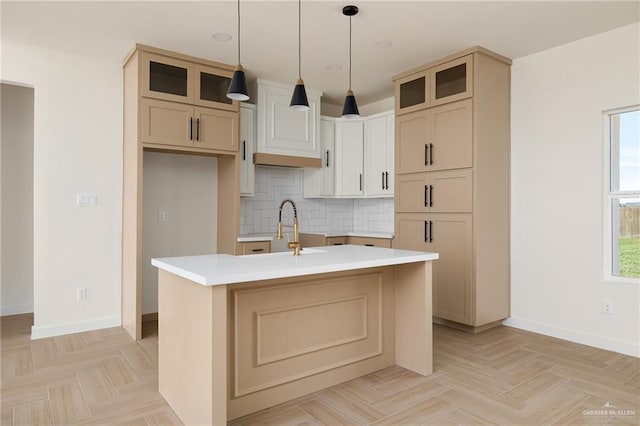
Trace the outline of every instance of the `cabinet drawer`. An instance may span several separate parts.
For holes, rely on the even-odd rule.
[[[270,241],[260,241],[258,242],[249,242],[239,243],[240,247],[239,254],[244,255],[259,254],[270,253]]]
[[[472,212],[472,194],[473,188],[472,179],[472,169],[462,169],[403,175],[397,175],[396,212],[411,212],[422,213],[430,212],[465,213]]]
[[[391,248],[391,240],[384,238],[359,237],[358,237],[350,236],[347,240],[348,244],[368,246],[384,248]]]
[[[339,237],[327,237],[326,240],[326,244],[327,246],[332,245],[342,245],[347,244],[347,237],[341,236],[337,236]]]

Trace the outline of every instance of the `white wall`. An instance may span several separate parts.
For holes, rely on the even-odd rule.
[[[603,110],[640,104],[640,28],[637,23],[515,60],[512,69],[512,317],[507,324],[640,357],[640,284],[613,282],[604,280],[603,223],[604,164]],[[614,302],[614,315],[601,314],[601,302],[605,298]]]
[[[144,152],[143,194],[143,285],[142,310],[143,314],[158,312],[157,297],[157,286],[158,270],[150,264],[151,258],[158,257],[196,255],[216,253],[217,243],[217,158],[163,153]],[[165,212],[165,220],[161,222],[159,218],[159,211]]]
[[[34,124],[34,298],[35,323],[32,336],[40,337],[120,324],[122,151],[122,71],[120,62],[113,62],[37,47],[2,41],[2,79],[32,85],[35,91]],[[76,193],[92,193],[97,195],[97,207],[76,207]],[[76,301],[77,287],[87,287],[88,300]]]
[[[1,174],[1,221],[2,225],[1,240],[1,270],[0,315],[9,315],[33,312],[33,171],[34,93],[33,88],[2,83],[0,91],[1,109],[1,149],[2,153]]]

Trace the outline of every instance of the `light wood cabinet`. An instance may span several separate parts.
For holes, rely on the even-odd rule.
[[[328,117],[321,117],[320,124],[320,134],[321,154],[322,164],[320,168],[304,168],[304,198],[323,197],[330,197],[335,195],[335,175],[336,171],[335,164],[336,160],[335,141],[335,119]]]
[[[471,167],[473,162],[473,106],[471,98],[403,115],[397,117],[396,130],[396,170],[398,174]]]
[[[419,173],[398,175],[396,183],[397,187],[395,200],[397,212],[424,212],[457,213],[472,212],[472,197],[473,193],[472,176],[472,169],[457,169],[426,173]]]
[[[473,96],[473,53],[450,60],[439,61],[436,65],[406,72],[395,78],[395,111],[397,115],[409,113],[421,110],[425,108],[452,102]]]
[[[238,120],[237,113],[230,111],[199,107],[173,102],[143,98],[142,103],[143,114],[142,125],[142,143],[158,145],[169,145],[179,147],[187,147],[199,149],[207,149],[237,151],[238,147]]]
[[[362,237],[350,236],[346,238],[347,244],[368,246],[372,247],[391,248],[392,244],[390,239],[384,238]]]
[[[472,215],[468,214],[426,214],[428,215],[400,213],[396,219],[396,231],[395,247],[411,250],[435,252],[439,253],[439,259],[434,264],[433,275],[434,279],[433,296],[434,316],[444,319],[465,324],[472,324],[473,272],[472,256],[473,252],[472,240]]]
[[[256,241],[252,242],[239,242],[237,246],[236,255],[248,255],[263,254],[270,253],[271,246],[269,241]]]
[[[335,237],[327,237],[326,240],[326,244],[324,245],[342,245],[347,244],[347,237],[343,236],[337,236]]]
[[[242,104],[240,110],[240,180],[240,196],[253,196],[255,193],[255,166],[253,162],[253,155],[255,148],[255,107],[250,104]]]
[[[309,111],[297,111],[289,108],[293,86],[257,79],[257,141],[256,152],[260,153],[317,158],[321,158],[320,145],[320,105],[321,93],[307,88],[307,94],[309,105]]]
[[[203,64],[150,52],[143,52],[142,57],[142,63],[141,88],[143,97],[152,98],[225,110],[238,111],[238,103],[226,97],[232,74],[229,70],[219,67],[208,66]]]
[[[210,183],[217,186],[217,235],[212,235],[216,240],[218,253],[235,254],[239,224],[239,212],[240,162],[238,152],[239,123],[238,102],[226,99],[226,88],[233,72],[232,66],[190,56],[142,45],[138,45],[125,59],[123,69],[123,189],[122,210],[122,325],[133,338],[140,339],[142,330],[142,300],[143,178],[143,151],[156,151],[217,157],[217,181]]]
[[[400,75],[394,79],[396,94],[414,77],[426,76],[426,101],[414,105],[396,104],[396,151],[395,248],[439,252],[440,258],[434,264],[434,320],[475,332],[496,325],[509,316],[510,300],[509,244],[510,176],[509,166],[510,134],[510,60],[480,47],[475,47]]]

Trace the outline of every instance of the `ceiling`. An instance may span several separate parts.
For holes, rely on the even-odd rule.
[[[356,4],[361,12],[353,18],[353,89],[361,106],[393,95],[391,77],[396,74],[474,45],[479,45],[514,59],[640,20],[640,1],[550,1],[399,1],[347,0],[342,2],[302,0],[302,73],[306,86],[323,92],[323,102],[341,105],[348,85],[348,18],[342,15],[343,5]],[[237,4],[235,0],[221,1],[58,2],[4,1],[0,3],[2,39],[121,61],[136,42],[231,64],[237,62]],[[251,80],[257,77],[294,85],[297,77],[297,1],[255,1],[241,0],[242,62]],[[212,39],[212,33],[229,33],[234,38],[226,43]],[[378,41],[391,41],[393,45],[387,48],[375,47]],[[339,70],[327,69],[328,65],[341,65]]]

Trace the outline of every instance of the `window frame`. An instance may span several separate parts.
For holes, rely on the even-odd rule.
[[[631,198],[640,198],[640,189],[636,191],[628,191],[612,190],[614,178],[611,171],[615,169],[618,172],[615,179],[619,179],[619,168],[617,164],[619,161],[619,154],[613,156],[614,152],[619,153],[619,142],[615,147],[611,135],[611,116],[618,114],[635,111],[640,111],[640,104],[603,111],[603,125],[604,172],[603,181],[604,185],[603,196],[603,239],[603,267],[604,279],[607,281],[640,284],[640,278],[628,277],[613,274],[614,263],[614,258],[619,259],[617,252],[619,248],[617,244],[613,244],[615,236],[614,230],[619,218],[613,217],[613,201],[618,199]]]

